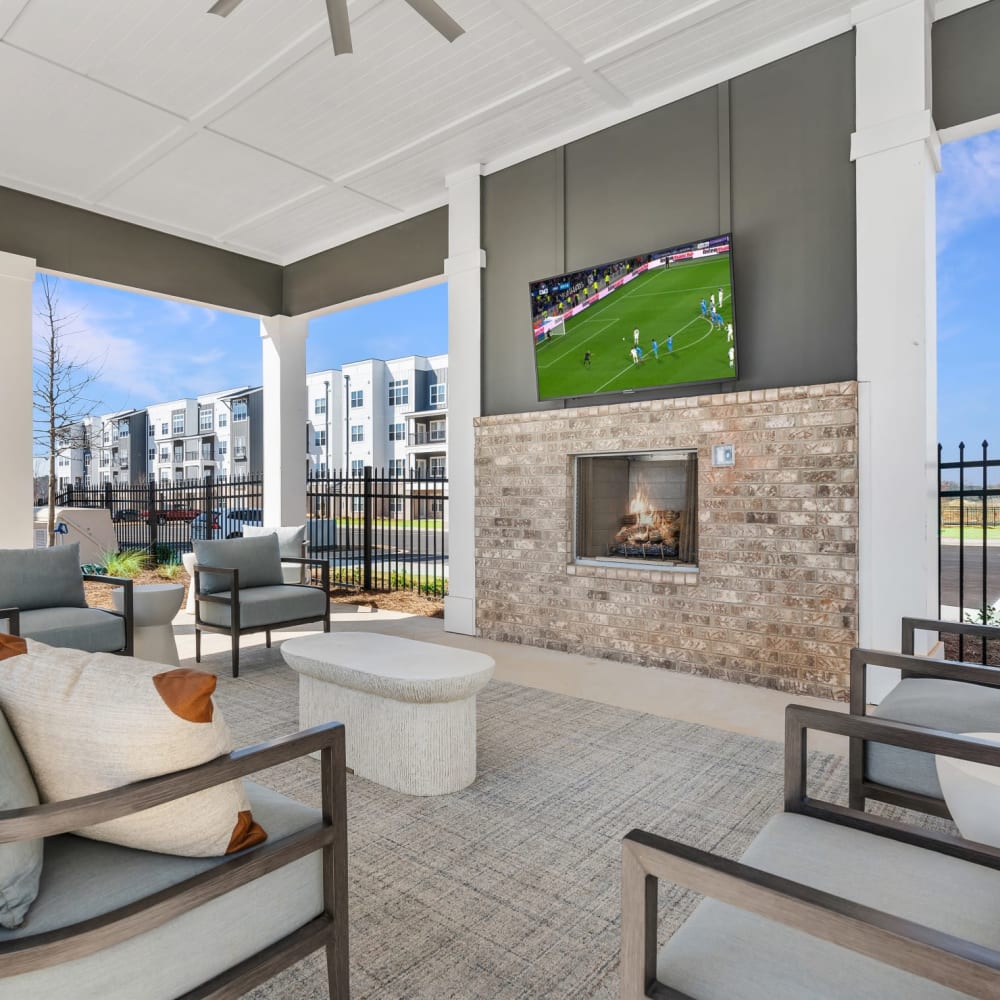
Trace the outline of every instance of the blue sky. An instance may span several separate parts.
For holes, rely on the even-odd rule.
[[[1000,288],[1000,131],[946,145],[942,150],[944,168],[937,181],[938,335],[938,430],[949,457],[961,439],[977,450],[985,436],[1000,454],[1000,410],[995,399],[1000,380],[1000,353],[993,310],[995,289]],[[92,395],[101,402],[96,412],[107,412],[261,381],[261,353],[257,320],[93,284],[60,278],[61,313],[76,315],[69,347],[77,358],[95,361],[104,368]],[[312,320],[307,348],[307,366],[310,372],[372,357],[386,359],[414,353],[428,355],[447,352],[447,292],[444,283]]]
[[[978,459],[983,438],[989,440],[993,457],[1000,457],[1000,407],[996,398],[1000,382],[1000,347],[997,316],[992,312],[1000,285],[1000,131],[945,145],[942,150],[943,168],[937,182],[938,408],[939,437],[946,457],[956,457],[958,441],[964,441]]]
[[[90,397],[99,403],[94,412],[105,413],[247,384],[261,383],[261,348],[257,319],[61,277],[58,281],[59,315],[73,315],[65,344],[73,357],[101,369],[98,381],[90,388]],[[340,367],[344,363],[372,358],[388,359],[413,354],[434,355],[447,352],[447,285],[441,284],[311,320],[306,363],[309,371]],[[39,308],[39,281],[35,283],[35,307]],[[41,327],[35,316],[36,335]]]

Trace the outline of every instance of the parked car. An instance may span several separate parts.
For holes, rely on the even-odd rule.
[[[200,513],[191,522],[191,536],[193,540],[212,538],[225,538],[242,537],[244,525],[263,526],[263,511],[258,508],[220,508],[211,510],[208,514]]]
[[[137,522],[140,518],[139,510],[127,508],[116,511],[111,515],[114,522]],[[145,517],[145,511],[142,516]]]
[[[161,524],[171,522],[183,521],[184,522],[193,521],[201,513],[197,509],[180,506],[174,506],[170,507],[156,509],[156,515],[157,523]],[[143,510],[141,514],[142,519],[148,521],[151,513],[147,510]]]

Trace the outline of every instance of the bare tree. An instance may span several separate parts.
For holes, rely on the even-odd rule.
[[[47,449],[48,459],[47,499],[48,503],[48,546],[53,546],[55,536],[56,456],[74,443],[74,428],[99,405],[98,401],[88,398],[88,391],[100,376],[102,366],[93,361],[77,359],[69,349],[67,342],[72,335],[77,314],[61,314],[59,306],[58,279],[42,274],[41,281],[42,301],[36,315],[40,321],[41,331],[36,337],[33,368],[34,424],[34,442]]]

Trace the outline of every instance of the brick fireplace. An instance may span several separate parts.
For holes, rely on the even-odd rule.
[[[857,386],[846,382],[479,418],[476,425],[476,513],[477,627],[483,636],[827,697],[846,698],[848,654],[857,641]],[[712,447],[724,443],[734,446],[734,466],[712,467]],[[648,484],[640,501],[622,494],[622,475],[634,494],[637,480]],[[588,506],[578,507],[581,481],[597,487]],[[678,486],[682,466],[695,482]],[[585,516],[609,508],[589,528]],[[685,520],[692,526],[682,552]],[[618,486],[604,479],[615,470]]]

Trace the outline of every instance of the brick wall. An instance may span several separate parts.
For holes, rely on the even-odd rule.
[[[846,699],[849,649],[857,643],[857,384],[848,382],[479,418],[476,424],[476,523],[477,625],[483,636],[821,696]],[[575,564],[573,556],[573,456],[580,453],[654,450],[696,447],[698,454],[699,565],[696,573]],[[734,444],[735,467],[712,468],[711,445]]]

